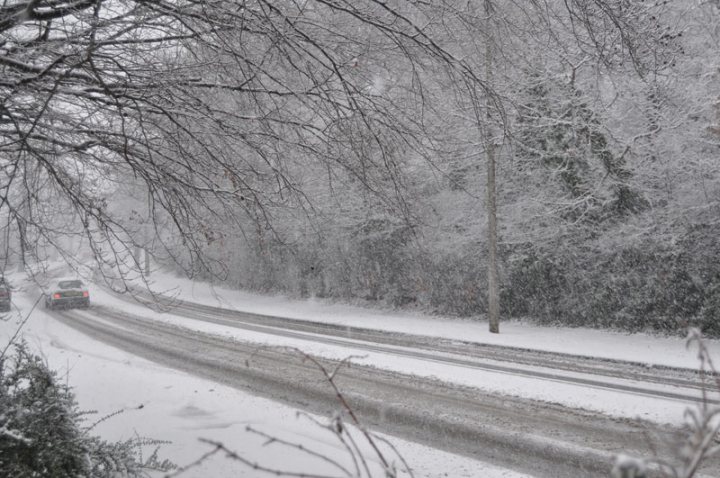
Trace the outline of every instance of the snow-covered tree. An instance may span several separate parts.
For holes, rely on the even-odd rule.
[[[0,54],[2,111],[0,119],[1,203],[7,233],[20,234],[22,247],[30,242],[62,248],[58,235],[73,234],[92,244],[96,255],[112,263],[126,260],[125,246],[141,240],[108,205],[107,197],[128,182],[143,184],[148,192],[150,217],[180,236],[192,262],[202,261],[201,245],[212,241],[207,219],[239,225],[238,214],[264,225],[271,223],[273,208],[309,206],[294,174],[311,161],[347,171],[371,187],[379,172],[396,180],[394,162],[402,148],[417,142],[423,124],[382,93],[391,86],[377,59],[380,55],[420,70],[431,64],[463,79],[473,88],[481,86],[471,69],[432,40],[422,27],[425,5],[408,1],[392,5],[370,0],[349,4],[331,1],[286,2],[182,1],[177,2],[124,0],[63,2],[30,0],[7,2],[0,9]]]

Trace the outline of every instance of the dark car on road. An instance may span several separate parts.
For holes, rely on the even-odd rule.
[[[59,308],[67,308],[76,307],[87,308],[90,304],[90,298],[88,288],[81,280],[75,279],[64,279],[56,282],[50,290],[45,299],[45,306],[50,309]]]
[[[4,278],[0,278],[0,311],[7,312],[11,310],[11,303],[12,293],[10,288]]]

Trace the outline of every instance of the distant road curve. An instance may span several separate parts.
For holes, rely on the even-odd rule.
[[[354,365],[343,370],[336,381],[364,423],[377,430],[500,466],[540,477],[607,477],[615,453],[621,452],[646,456],[652,456],[651,445],[664,457],[672,456],[679,431],[643,422],[609,419],[599,414],[517,398],[486,393],[433,380]],[[295,351],[280,347],[264,347],[168,324],[102,306],[95,306],[87,311],[73,310],[51,313],[57,320],[94,338],[152,361],[276,400],[313,413],[328,415],[339,409],[333,392],[314,366],[301,358]],[[708,464],[709,469],[720,469],[720,460]]]

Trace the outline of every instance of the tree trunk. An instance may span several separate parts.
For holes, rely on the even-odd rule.
[[[23,223],[24,219],[19,219],[17,222],[18,226],[19,248],[19,259],[17,267],[17,272],[25,272],[26,268],[26,230],[24,222]]]

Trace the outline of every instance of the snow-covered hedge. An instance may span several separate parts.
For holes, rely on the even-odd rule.
[[[634,331],[641,330],[653,330],[682,333],[690,326],[699,328],[705,336],[716,337],[720,336],[720,249],[715,239],[718,231],[706,226],[687,228],[678,240],[670,243],[647,237],[635,244],[600,251],[588,243],[557,248],[547,247],[533,248],[520,254],[510,263],[503,289],[503,304],[505,312],[514,316],[526,316],[543,323],[610,328]]]
[[[661,236],[648,229],[647,233],[628,239],[623,233],[624,224],[620,221],[606,224],[602,232],[580,227],[572,234],[544,242],[501,245],[501,311],[503,318],[521,318],[539,323],[604,328],[633,331],[648,330],[684,334],[688,326],[698,327],[707,337],[720,337],[720,244],[716,239],[720,234],[720,226],[707,225],[698,218],[695,224],[678,226]],[[240,288],[263,292],[280,292],[301,297],[327,297],[350,301],[361,299],[396,307],[414,307],[439,314],[466,317],[480,316],[486,312],[487,277],[484,245],[479,242],[458,242],[451,247],[421,244],[407,227],[376,221],[345,237],[341,245],[328,241],[300,241],[291,248],[268,240],[264,247],[246,254],[217,255],[216,260],[226,265],[228,282]],[[211,257],[218,252],[211,249],[207,252]]]

